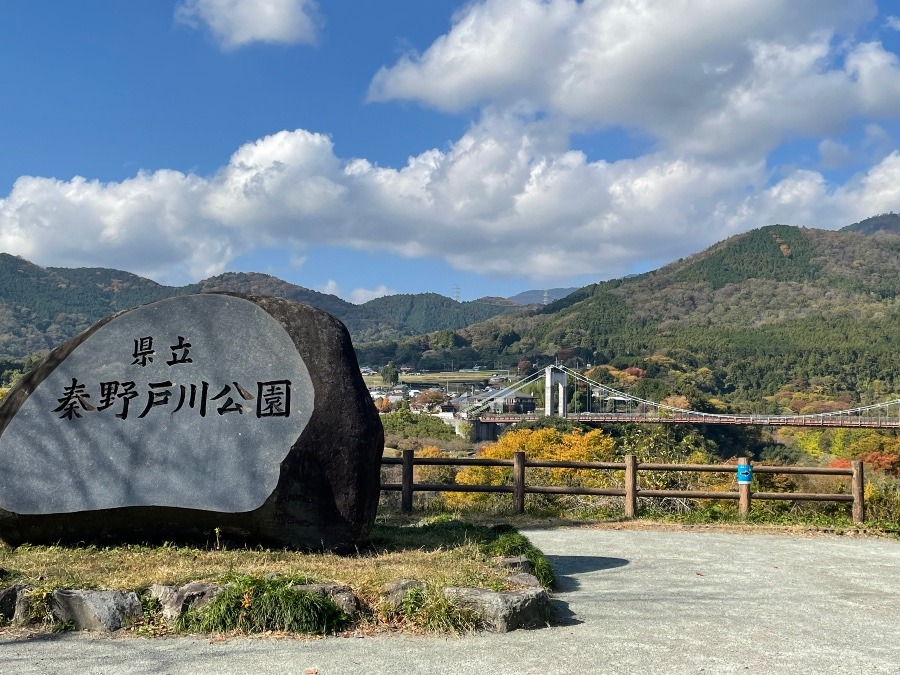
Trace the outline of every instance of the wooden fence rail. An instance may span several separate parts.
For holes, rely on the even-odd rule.
[[[525,513],[525,494],[555,494],[624,497],[625,517],[634,518],[638,510],[638,498],[682,498],[738,501],[741,517],[747,517],[753,500],[826,501],[852,503],[852,518],[855,523],[863,523],[865,519],[864,492],[864,470],[862,461],[854,461],[851,468],[803,467],[791,466],[752,466],[752,472],[759,474],[788,474],[850,476],[850,493],[751,492],[751,484],[739,484],[736,492],[699,491],[695,490],[653,490],[638,488],[638,474],[642,471],[727,473],[734,474],[737,467],[721,465],[639,463],[634,455],[625,455],[625,462],[577,462],[528,460],[524,452],[516,452],[512,460],[465,458],[433,458],[415,457],[412,450],[404,450],[400,458],[383,458],[382,465],[401,465],[401,483],[383,483],[380,488],[385,491],[401,491],[401,510],[406,513],[412,512],[414,492],[466,492],[511,493],[513,511],[518,514]],[[501,486],[457,484],[414,483],[414,466],[479,466],[512,468],[512,485]],[[592,488],[527,485],[526,480],[526,468],[580,469],[624,472],[624,488]],[[739,458],[739,465],[749,465],[747,458]]]

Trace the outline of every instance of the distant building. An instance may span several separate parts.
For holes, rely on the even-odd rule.
[[[502,399],[500,403],[498,412],[521,414],[528,414],[536,412],[536,396],[529,394],[518,393],[511,397]],[[491,405],[493,409],[497,402]]]

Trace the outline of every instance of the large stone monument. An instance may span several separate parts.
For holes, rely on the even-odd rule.
[[[302,548],[342,548],[352,546],[368,533],[376,513],[383,439],[381,423],[362,379],[347,331],[341,323],[321,310],[279,298],[229,294],[205,294],[171,298],[113,315],[57,349],[11,390],[0,406],[0,538],[13,545],[25,542],[208,541],[213,534],[233,542]]]

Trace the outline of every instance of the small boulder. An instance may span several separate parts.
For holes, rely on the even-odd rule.
[[[381,589],[382,601],[388,612],[397,612],[408,595],[412,590],[424,588],[426,584],[422,581],[407,579],[397,579],[383,585]]]
[[[61,589],[53,592],[50,604],[52,613],[55,619],[61,622],[71,622],[76,630],[101,631],[113,632],[120,629],[130,620],[140,617],[142,613],[141,604],[135,592],[123,593],[116,591],[102,591]]]
[[[19,627],[25,626],[34,621],[35,617],[34,604],[28,594],[31,589],[30,587],[19,587],[17,591],[12,619],[12,625]]]
[[[497,592],[481,589],[461,587],[446,587],[444,593],[446,598],[474,611],[478,614],[483,624],[488,630],[501,633],[520,628],[529,628],[545,626],[550,619],[550,604],[549,597],[545,590],[536,588],[513,592]]]
[[[177,604],[176,598],[178,589],[174,586],[158,584],[152,584],[148,590],[148,595],[159,602],[162,609],[162,615],[165,620],[169,621],[173,621],[180,616],[180,605]]]
[[[12,621],[14,616],[18,597],[24,590],[24,586],[13,586],[0,590],[0,619],[7,621]]]
[[[541,584],[537,577],[532,574],[524,572],[520,572],[516,574],[510,575],[505,579],[510,583],[515,586],[530,587],[541,588]]]
[[[353,594],[351,589],[348,585],[329,582],[325,583],[298,585],[291,587],[295,590],[303,591],[330,598],[347,616],[350,620],[354,620],[358,617],[360,610],[360,603],[357,597]]]
[[[191,608],[200,608],[209,604],[223,589],[218,585],[201,582],[191,582],[178,588],[166,585],[154,584],[148,589],[150,596],[157,599],[162,607],[162,614],[164,619],[171,622],[176,620]]]
[[[533,566],[530,560],[524,555],[517,556],[501,556],[493,558],[493,562],[497,564],[501,567],[516,571],[517,572],[533,573]]]

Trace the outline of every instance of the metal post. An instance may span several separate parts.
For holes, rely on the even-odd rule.
[[[413,508],[413,460],[414,454],[413,450],[402,450],[402,480],[401,503],[401,509],[403,513],[411,513]]]
[[[515,514],[523,514],[525,511],[525,466],[526,456],[525,452],[518,451],[514,453],[513,480],[513,509]]]
[[[742,519],[746,519],[749,514],[751,506],[751,485],[748,483],[738,483],[739,501],[739,512]],[[745,456],[738,459],[738,465],[745,465],[749,464],[749,460]]]
[[[864,466],[862,461],[853,461],[852,464],[853,473],[852,478],[852,494],[853,498],[852,513],[852,517],[855,524],[862,524],[865,520],[865,513],[864,494],[865,490],[864,477]]]
[[[637,463],[635,455],[625,455],[625,518],[632,518],[636,517],[637,509]]]

